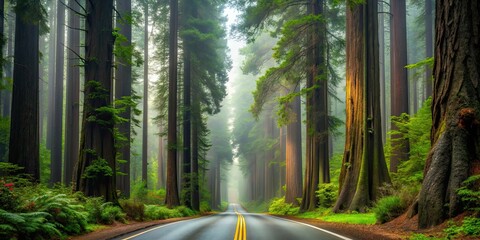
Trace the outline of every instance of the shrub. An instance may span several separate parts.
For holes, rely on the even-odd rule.
[[[299,207],[294,207],[293,204],[289,203],[285,203],[285,198],[283,197],[281,198],[279,198],[273,199],[269,207],[269,213],[279,215],[293,215],[298,214],[299,210]]]
[[[161,219],[165,219],[178,217],[182,217],[182,214],[176,209],[170,209],[164,206],[154,205],[146,205],[145,208],[145,216],[149,219],[154,220]]]
[[[373,211],[377,220],[377,222],[381,223],[385,223],[402,214],[405,209],[405,207],[401,202],[400,198],[397,196],[387,196],[389,197],[380,198],[382,199],[378,200],[374,208],[373,207]]]
[[[103,204],[102,208],[101,217],[101,223],[107,224],[111,224],[115,221],[125,222],[125,220],[126,214],[124,213],[123,212],[121,208],[117,206],[115,206],[111,203],[107,203]]]
[[[49,223],[47,219],[51,217],[51,215],[45,212],[16,213],[10,213],[4,210],[0,209],[0,239],[51,239],[62,236],[60,232],[53,223]]]
[[[78,234],[85,231],[87,224],[88,217],[83,206],[77,203],[73,198],[69,197],[65,194],[58,194],[51,192],[46,192],[39,196],[33,198],[27,201],[26,209],[32,211],[43,212],[50,213],[52,221],[58,229],[68,234]]]
[[[333,206],[336,200],[338,191],[338,187],[334,184],[330,183],[321,183],[323,184],[319,184],[318,189],[316,192],[316,194],[319,200],[319,206],[328,208]]]
[[[196,214],[192,209],[188,208],[185,206],[179,206],[177,208],[176,206],[176,210],[184,217],[193,216]]]
[[[100,223],[101,221],[101,216],[103,207],[102,206],[104,203],[103,199],[101,197],[98,197],[94,198],[88,198],[86,199],[85,208],[87,210],[88,216],[88,222],[93,223]]]
[[[120,204],[123,210],[126,214],[128,218],[135,220],[143,221],[145,214],[144,215],[145,210],[145,206],[143,203],[132,200],[122,200],[121,199]]]
[[[480,213],[480,175],[473,175],[468,178],[462,183],[462,187],[457,190],[458,195],[460,196],[462,201],[466,206],[466,208],[477,213],[477,214]]]
[[[211,212],[212,210],[210,206],[210,203],[206,201],[202,201],[200,204],[200,212],[203,213],[207,212]]]

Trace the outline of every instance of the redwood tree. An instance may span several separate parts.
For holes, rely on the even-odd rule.
[[[480,14],[480,2],[473,0],[458,1],[452,0],[436,0],[435,33],[436,37],[434,59],[434,82],[432,108],[431,150],[428,156],[424,172],[425,174],[418,202],[419,227],[424,228],[439,224],[447,217],[453,217],[460,213],[464,210],[461,200],[456,191],[469,175],[479,174],[480,158],[480,133],[478,129],[478,114],[480,110],[480,88],[478,84],[480,77]]]
[[[74,172],[74,168],[78,161],[79,143],[79,137],[80,125],[79,121],[80,115],[80,67],[79,69],[80,60],[77,55],[80,53],[80,16],[73,11],[79,12],[81,8],[78,2],[70,0],[67,5],[71,10],[69,13],[68,28],[68,39],[67,66],[66,97],[66,106],[65,121],[68,125],[65,129],[65,146],[64,183],[69,184],[73,181],[72,177]]]
[[[285,202],[295,204],[293,205],[298,205],[297,199],[302,197],[302,153],[301,144],[302,140],[301,133],[301,101],[299,96],[297,96],[290,105],[292,109],[294,116],[294,121],[293,121],[287,125],[286,148],[286,187]]]
[[[51,174],[50,183],[57,183],[61,182],[62,174],[62,159],[63,137],[63,101],[64,79],[64,60],[65,32],[65,8],[64,3],[58,2],[57,9],[57,16],[56,33],[57,37],[55,63],[55,71],[54,102],[53,109],[49,110],[54,112],[53,114],[53,127],[51,151]]]
[[[391,2],[391,6],[392,20],[390,34],[391,32],[391,116],[399,116],[403,113],[408,113],[409,107],[409,94],[407,69],[405,67],[407,64],[407,50],[406,21],[406,5],[405,0],[396,0]],[[408,159],[409,153],[409,144],[408,139],[403,139],[401,134],[394,134],[391,136],[392,152],[390,159],[390,172],[397,172],[397,167],[401,161]],[[398,130],[394,122],[392,121],[391,130]]]
[[[330,182],[329,168],[328,137],[328,92],[327,81],[324,76],[326,71],[325,54],[325,45],[326,41],[325,34],[326,27],[324,21],[316,20],[311,26],[307,43],[309,47],[307,55],[307,82],[306,87],[312,91],[307,94],[306,101],[306,106],[307,110],[306,123],[307,132],[306,141],[306,162],[305,177],[303,192],[303,197],[301,205],[301,210],[314,210],[318,204],[318,198],[315,192],[318,188],[319,183],[326,183]],[[311,0],[307,7],[308,13],[315,16],[323,14],[324,0]]]
[[[22,172],[30,175],[33,181],[39,181],[40,176],[39,161],[39,26],[43,20],[44,11],[40,0],[17,0],[15,8],[16,17],[15,36],[15,48],[12,99],[12,109],[16,110],[11,112],[10,138],[9,145],[9,162],[18,166],[23,167]]]
[[[125,137],[125,141],[121,143],[121,147],[119,149],[120,154],[119,158],[125,162],[119,165],[119,169],[122,174],[117,176],[117,188],[120,190],[121,194],[127,197],[130,195],[130,148],[131,134],[130,130],[131,126],[131,108],[127,106],[125,112],[121,113],[121,117],[125,119],[126,121],[117,125],[119,133]],[[130,53],[128,56],[121,57],[117,57],[117,66],[115,74],[115,98],[118,100],[127,97],[131,97],[132,93],[132,57]],[[132,15],[132,5],[131,0],[116,0],[117,10],[120,15],[117,18],[117,27],[119,30],[119,34],[123,35],[124,41],[117,43],[128,49],[132,44],[132,26],[130,22]]]
[[[380,94],[378,53],[377,0],[367,0],[365,4],[351,5],[347,7],[347,31],[346,36],[347,40],[346,85],[346,137],[345,148],[340,177],[340,188],[339,197],[332,211],[347,210],[364,211],[378,196],[378,189],[382,184],[390,181],[384,156],[381,132]]]
[[[178,206],[180,204],[179,199],[177,179],[177,124],[177,65],[178,61],[177,57],[178,51],[178,0],[170,0],[170,19],[169,52],[169,82],[168,115],[168,148],[167,171],[166,196],[165,202],[168,207]]]
[[[112,71],[113,45],[114,41],[112,24],[113,8],[113,0],[90,0],[86,2],[87,17],[86,18],[86,41],[85,64],[85,79],[84,102],[83,118],[79,162],[76,170],[75,187],[76,191],[82,191],[88,196],[102,196],[106,201],[117,202],[117,198],[115,181],[116,177],[116,153],[114,143],[114,121],[112,101]]]

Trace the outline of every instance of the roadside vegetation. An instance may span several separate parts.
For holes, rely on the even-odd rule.
[[[69,236],[78,235],[104,228],[116,222],[127,223],[134,221],[144,221],[192,216],[212,210],[204,203],[200,212],[194,211],[184,206],[180,206],[170,209],[163,205],[165,194],[165,190],[153,191],[144,190],[132,192],[131,199],[119,199],[119,204],[104,201],[102,197],[87,197],[81,192],[74,192],[68,187],[62,185],[48,186],[44,184],[32,184],[27,177],[13,174],[19,169],[15,165],[0,162],[0,170],[4,175],[0,181],[0,235],[0,239],[65,239]]]
[[[336,200],[338,189],[338,177],[339,171],[336,170],[341,162],[342,156],[337,154],[331,158],[332,168],[332,182],[327,184],[319,184],[317,194],[319,201],[319,207],[315,211],[301,212],[299,207],[289,203],[285,203],[285,197],[273,199],[268,205],[268,213],[276,215],[286,215],[304,218],[318,219],[328,222],[369,225],[386,223],[404,214],[415,201],[421,187],[424,165],[430,146],[431,110],[431,99],[428,99],[415,115],[409,116],[405,114],[394,119],[399,130],[389,132],[389,135],[398,134],[402,136],[398,141],[402,139],[415,139],[415,144],[410,144],[410,158],[399,165],[397,173],[392,173],[392,183],[381,187],[380,192],[382,196],[365,212],[348,211],[344,213],[333,213],[331,210]],[[413,240],[430,239],[461,239],[469,237],[474,238],[480,236],[480,175],[474,175],[463,182],[463,187],[457,190],[462,199],[462,203],[469,207],[465,218],[458,222],[450,221],[441,233],[435,237],[419,234],[413,234],[408,238]],[[247,203],[249,209],[257,209],[266,208],[265,203],[259,202]],[[388,162],[392,149],[385,147],[385,152]],[[298,199],[299,204],[301,199]]]

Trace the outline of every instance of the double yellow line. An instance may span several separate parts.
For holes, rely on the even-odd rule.
[[[234,237],[234,240],[246,240],[246,222],[244,216],[237,211],[235,207],[234,206],[234,210],[237,215],[237,220],[236,229]]]

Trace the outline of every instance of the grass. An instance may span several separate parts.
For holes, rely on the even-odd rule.
[[[319,218],[322,220],[329,222],[344,223],[353,224],[372,225],[376,223],[376,218],[374,213],[365,213],[347,214],[341,213],[343,214],[337,214],[329,215]]]
[[[306,212],[296,215],[296,217],[303,218],[308,218],[319,219],[328,222],[342,223],[355,224],[368,225],[372,225],[376,223],[376,218],[374,213],[343,213],[335,214],[330,212],[330,209],[318,209],[315,211]]]

